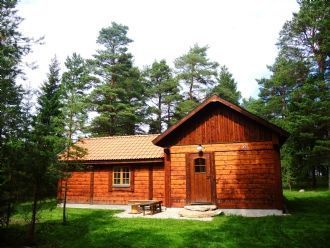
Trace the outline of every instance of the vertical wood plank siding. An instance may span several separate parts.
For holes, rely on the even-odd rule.
[[[205,144],[242,142],[251,141],[251,142],[258,141],[268,141],[272,140],[272,132],[268,129],[242,115],[231,110],[225,106],[214,106],[210,105],[196,114],[192,119],[188,121],[178,128],[180,135],[170,134],[163,146],[176,145]]]

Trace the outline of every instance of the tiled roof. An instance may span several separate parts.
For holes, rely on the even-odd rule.
[[[152,140],[156,138],[159,135],[142,135],[120,136],[97,137],[95,138],[84,138],[78,141],[75,145],[82,149],[86,149],[86,154],[78,160],[127,160],[144,159],[148,159],[163,158],[163,148],[157,146],[152,143]]]

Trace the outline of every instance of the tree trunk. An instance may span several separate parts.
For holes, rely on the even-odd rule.
[[[158,121],[158,128],[157,132],[160,133],[161,133],[162,129],[162,117],[161,119],[162,111],[162,99],[161,95],[159,95],[158,102],[158,119],[157,117]]]
[[[195,68],[193,65],[192,69],[191,74],[192,72],[192,75],[190,79],[190,83],[189,94],[189,99],[192,100],[193,100],[193,90],[194,78],[193,74],[194,76],[194,70],[195,72],[194,68]]]
[[[312,168],[312,188],[316,188],[316,169],[314,165]]]
[[[63,207],[63,214],[62,223],[64,226],[67,222],[66,214],[66,210],[67,194],[68,184],[68,180],[66,177],[65,181],[64,192]]]
[[[38,187],[37,183],[34,184],[33,195],[32,213],[32,216],[28,232],[27,239],[27,243],[28,245],[32,245],[34,244],[35,234],[35,228],[37,211],[38,199]]]
[[[328,188],[330,191],[330,166],[328,166]]]
[[[167,107],[167,129],[171,126],[171,122],[170,111],[170,104],[168,104]]]

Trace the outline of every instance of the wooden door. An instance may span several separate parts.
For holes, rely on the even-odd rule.
[[[188,164],[190,172],[190,201],[188,198],[188,202],[193,203],[212,203],[212,178],[214,178],[212,174],[211,165],[211,155],[206,153],[201,154],[189,154]]]

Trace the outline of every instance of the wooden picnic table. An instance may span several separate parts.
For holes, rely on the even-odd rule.
[[[131,213],[138,213],[139,209],[143,212],[143,216],[144,214],[145,216],[146,210],[149,210],[152,215],[156,213],[161,212],[161,207],[162,201],[152,200],[142,200],[140,201],[134,200],[130,201],[129,200],[129,204],[131,205]]]

